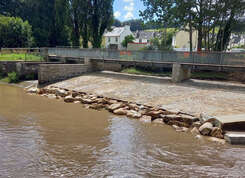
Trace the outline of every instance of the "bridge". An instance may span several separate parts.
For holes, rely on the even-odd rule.
[[[195,52],[191,53],[187,52],[163,51],[124,51],[104,49],[85,49],[63,48],[46,48],[46,54],[50,60],[57,60],[65,62],[70,61],[68,62],[76,63],[83,62],[90,67],[91,71],[107,70],[118,71],[125,67],[134,66],[140,66],[158,68],[172,68],[172,81],[177,83],[189,79],[191,76],[191,72],[194,68],[196,70],[223,71],[245,71],[245,53],[234,53],[212,52]]]

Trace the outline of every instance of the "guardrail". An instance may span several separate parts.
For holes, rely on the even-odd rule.
[[[245,66],[245,53],[243,52],[236,53],[216,52],[194,52],[192,53],[188,52],[166,51],[125,51],[121,50],[99,49],[88,49],[66,48],[48,48],[48,55],[53,55],[57,56],[78,58],[87,57],[94,58],[111,59],[124,60],[141,61],[164,62],[171,62],[188,63],[203,64],[226,65]]]

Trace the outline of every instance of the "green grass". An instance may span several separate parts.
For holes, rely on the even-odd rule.
[[[149,71],[142,69],[135,68],[131,67],[133,68],[127,68],[123,70],[122,69],[122,73],[134,74],[139,75],[143,75],[158,76],[171,76],[171,72],[157,72]]]
[[[10,79],[7,77],[1,77],[0,75],[0,82],[9,83],[10,83]]]
[[[8,76],[5,76],[1,74],[0,75],[0,82],[9,83],[15,83],[19,82],[19,77],[17,73],[15,72],[11,72],[6,75]]]
[[[219,72],[204,71],[200,72],[193,72],[192,74],[192,78],[197,79],[215,80],[229,80],[229,74],[225,72]]]
[[[190,77],[194,79],[209,80],[229,80],[229,73],[223,72],[215,72],[207,71],[203,71],[201,72],[192,72],[192,77]],[[150,71],[142,69],[140,69],[132,67],[133,68],[127,68],[123,70],[122,69],[122,73],[126,73],[130,74],[141,75],[160,76],[167,77],[165,76],[171,77],[172,73],[168,71],[164,72],[158,72]]]
[[[21,53],[23,54],[0,54],[0,61],[14,61],[18,60],[29,61],[42,61],[43,59],[42,57],[37,55],[31,54],[27,54]]]

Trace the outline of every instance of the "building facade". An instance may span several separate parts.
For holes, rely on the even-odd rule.
[[[113,26],[112,31],[109,31],[104,34],[105,40],[105,44],[106,48],[113,49],[123,49],[122,43],[126,36],[130,35],[134,35],[133,34],[130,29],[130,26],[126,26],[122,27],[114,27]]]

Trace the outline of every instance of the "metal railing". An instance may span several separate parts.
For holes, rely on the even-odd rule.
[[[192,53],[188,52],[166,51],[133,51],[102,49],[88,49],[66,48],[48,48],[47,51],[48,55],[54,55],[62,57],[70,57],[77,58],[75,57],[81,58],[86,57],[95,58],[108,59],[125,60],[140,61],[163,62],[172,62],[187,63],[202,64],[225,65],[241,66],[245,66],[245,52],[234,53],[230,52],[229,53],[225,52],[194,52]]]

